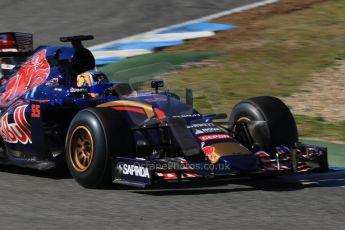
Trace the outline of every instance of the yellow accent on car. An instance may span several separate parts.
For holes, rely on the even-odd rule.
[[[212,155],[211,163],[215,164],[216,163],[217,163],[220,157],[238,154],[247,154],[251,152],[248,149],[242,145],[238,143],[230,142],[221,142],[223,143],[218,143],[210,145],[211,146],[215,149],[213,154]]]
[[[136,107],[144,109],[145,112],[149,119],[155,116],[155,114],[153,110],[152,105],[140,102],[131,101],[125,100],[117,100],[119,101],[115,101],[107,102],[96,106],[99,107],[104,107],[121,106],[127,106]]]

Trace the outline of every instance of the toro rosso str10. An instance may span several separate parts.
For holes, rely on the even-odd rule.
[[[32,36],[27,33],[0,33],[0,52],[3,67],[0,91],[0,163],[46,170],[66,163],[71,174],[79,184],[87,188],[97,188],[113,183],[144,187],[161,182],[192,180],[198,178],[214,178],[235,175],[250,175],[294,173],[328,169],[327,152],[325,148],[300,143],[294,118],[285,104],[277,98],[266,96],[256,97],[241,101],[233,107],[229,120],[225,123],[226,114],[201,114],[194,108],[191,90],[186,90],[186,102],[182,102],[176,94],[159,90],[165,83],[157,80],[152,82],[152,91],[136,91],[128,83],[110,82],[105,74],[95,70],[95,60],[91,52],[82,46],[82,40],[91,40],[93,36],[74,36],[61,38],[61,42],[71,42],[73,47],[57,46],[42,46],[32,51]]]

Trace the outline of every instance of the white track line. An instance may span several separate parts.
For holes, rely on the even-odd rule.
[[[131,50],[121,50],[103,51],[94,51],[92,52],[94,56],[96,59],[101,58],[109,58],[114,57],[125,58],[133,56],[141,55],[145,54],[152,53],[152,51],[144,49],[133,49]]]
[[[122,42],[133,41],[142,37],[148,34],[158,33],[161,31],[178,27],[184,26],[190,24],[208,21],[228,15],[234,14],[262,6],[279,2],[280,0],[266,0],[259,2],[250,4],[229,10],[220,12],[218,13],[207,16],[177,24],[166,27],[159,28],[154,30],[127,37],[126,38],[118,39],[104,43],[89,47],[90,50],[104,47],[105,46],[109,45],[116,42]]]
[[[200,32],[186,32],[174,33],[158,34],[146,33],[139,37],[134,36],[136,37],[127,38],[125,42],[144,42],[157,41],[161,42],[164,41],[181,40],[185,40],[198,38],[205,37],[210,37],[215,35],[215,32],[211,31],[202,31]]]

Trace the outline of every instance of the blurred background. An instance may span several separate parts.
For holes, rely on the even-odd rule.
[[[174,92],[184,98],[186,87],[193,89],[196,108],[203,113],[216,113],[225,112],[230,114],[232,107],[241,100],[254,96],[265,95],[278,96],[293,110],[302,139],[340,143],[345,142],[345,96],[342,92],[345,85],[345,4],[343,0],[285,0],[278,3],[210,20],[208,22],[236,26],[230,30],[216,31],[215,36],[183,41],[182,45],[170,47],[160,47],[152,49],[153,53],[127,58],[98,68],[106,72],[112,80],[127,81],[137,86],[147,89],[151,79],[165,79],[166,89]],[[162,1],[154,0],[144,1],[106,0],[98,2],[89,0],[79,1],[74,0],[70,1],[37,0],[32,2],[4,0],[0,1],[0,26],[2,31],[12,31],[29,32],[34,34],[34,46],[60,44],[59,37],[64,35],[91,34],[95,35],[95,40],[84,42],[87,47],[198,18],[251,3],[264,2],[260,0],[188,0]]]
[[[129,1],[123,0],[102,0],[98,1],[90,0],[46,0],[24,1],[0,0],[0,27],[2,31],[12,31],[29,32],[34,34],[34,45],[50,45],[59,43],[58,37],[63,36],[81,34],[94,34],[96,39],[87,44],[89,45],[101,43],[131,35],[197,18],[253,2],[257,2],[254,0],[219,0],[215,1],[209,0],[190,0],[186,1],[180,0],[161,1],[157,0],[133,0]]]

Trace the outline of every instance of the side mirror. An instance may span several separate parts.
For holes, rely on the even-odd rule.
[[[227,114],[225,113],[220,113],[218,114],[211,114],[204,116],[206,122],[210,122],[214,120],[221,119],[225,119],[227,118]]]
[[[186,88],[185,92],[186,94],[186,104],[187,104],[193,107],[193,93],[192,89]]]
[[[158,93],[158,89],[161,87],[164,87],[164,81],[162,80],[152,80],[151,83],[151,88],[154,88],[155,90],[156,95]]]

